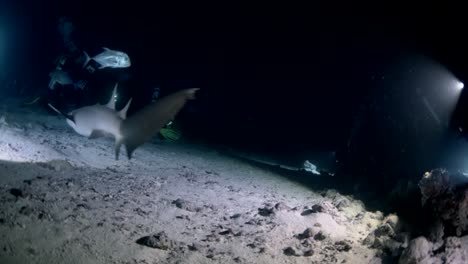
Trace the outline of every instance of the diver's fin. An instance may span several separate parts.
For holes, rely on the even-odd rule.
[[[36,96],[33,100],[24,102],[22,103],[23,107],[25,105],[31,105],[39,101],[41,98],[39,95],[37,98]]]
[[[73,122],[74,124],[75,122],[74,117],[72,115],[66,114],[54,107],[52,104],[48,103],[48,106],[58,113],[59,114],[63,116],[67,119]]]
[[[101,130],[94,130],[90,133],[92,134],[87,138],[92,139],[103,137],[107,135],[107,133],[105,131]]]

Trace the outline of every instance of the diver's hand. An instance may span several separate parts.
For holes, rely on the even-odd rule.
[[[84,90],[85,86],[86,88],[87,83],[88,82],[84,80],[80,80],[75,83],[75,87],[80,89],[83,90]]]

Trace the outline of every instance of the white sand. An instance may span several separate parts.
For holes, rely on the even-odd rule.
[[[382,222],[379,213],[367,212],[360,202],[332,191],[323,197],[311,188],[289,180],[281,175],[245,163],[204,147],[174,143],[147,144],[136,150],[131,162],[123,155],[119,161],[114,160],[113,139],[107,138],[90,140],[77,134],[58,116],[49,115],[41,108],[19,108],[17,100],[0,101],[0,263],[245,263],[358,263],[380,263],[377,251],[361,244],[362,240]],[[139,238],[162,232],[160,248],[154,248],[136,243]],[[306,211],[316,204],[322,204],[325,212]],[[297,237],[310,227],[310,237]]]

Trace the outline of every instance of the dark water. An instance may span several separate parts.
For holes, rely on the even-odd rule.
[[[463,167],[465,156],[461,142],[455,139],[459,127],[467,127],[466,92],[462,92],[458,101],[449,90],[451,81],[464,79],[459,74],[463,68],[456,50],[464,41],[451,41],[449,46],[436,46],[433,39],[444,39],[450,33],[436,30],[435,24],[425,18],[373,16],[314,15],[298,13],[281,16],[255,14],[255,8],[228,7],[221,5],[218,13],[210,15],[193,5],[194,10],[175,8],[158,3],[159,8],[141,5],[51,1],[47,6],[31,1],[24,5],[10,3],[0,13],[10,27],[0,33],[8,33],[0,52],[9,56],[0,56],[0,84],[3,88],[3,94],[28,97],[40,95],[48,98],[48,75],[55,67],[54,60],[61,54],[68,54],[57,28],[60,16],[66,16],[77,26],[71,37],[79,50],[71,55],[80,57],[83,50],[94,56],[105,47],[125,51],[132,59],[132,67],[125,69],[103,69],[90,74],[79,63],[65,66],[75,80],[87,80],[89,85],[86,91],[75,93],[65,88],[64,96],[58,95],[56,100],[76,106],[107,102],[114,85],[118,81],[120,97],[116,108],[122,107],[133,97],[129,115],[150,102],[154,87],[160,87],[162,96],[183,88],[201,87],[196,100],[188,103],[177,118],[186,138],[204,143],[226,146],[293,166],[300,166],[304,160],[314,161],[321,167],[338,167],[364,181],[370,180],[383,185],[401,178],[418,177],[423,172],[437,166]],[[456,28],[457,22],[445,20],[446,28]]]

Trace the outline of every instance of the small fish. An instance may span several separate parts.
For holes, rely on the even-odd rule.
[[[99,62],[100,66],[99,69],[108,68],[126,68],[131,66],[131,62],[129,56],[125,53],[121,51],[112,50],[105,47],[103,47],[104,51],[91,58],[85,50],[84,54],[86,57],[85,63],[83,64],[83,68],[88,64],[90,60],[95,60],[98,64]]]
[[[55,88],[55,84],[58,83],[62,85],[62,86],[69,85],[74,85],[74,83],[73,81],[67,72],[60,70],[53,70],[49,75],[51,79],[49,83],[49,88],[52,90],[56,89]]]

